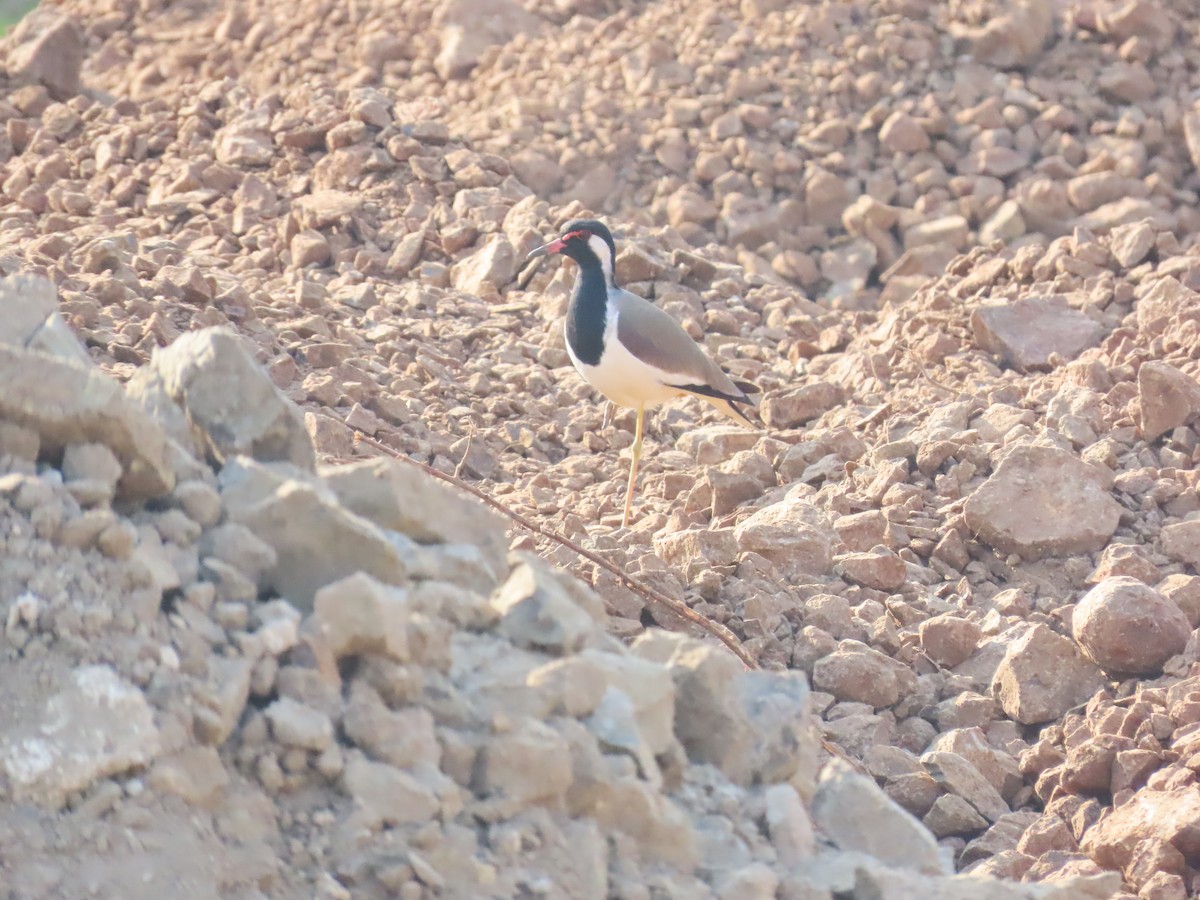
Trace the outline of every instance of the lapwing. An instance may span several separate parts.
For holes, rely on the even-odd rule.
[[[617,406],[637,410],[636,427],[622,525],[629,525],[642,444],[645,410],[679,396],[698,396],[737,423],[754,429],[759,426],[741,409],[759,389],[752,383],[732,380],[669,314],[650,302],[618,286],[615,279],[615,243],[607,226],[593,219],[575,219],[564,225],[558,238],[532,251],[526,259],[553,254],[564,254],[575,261],[579,268],[565,320],[566,344],[571,361],[584,379]]]

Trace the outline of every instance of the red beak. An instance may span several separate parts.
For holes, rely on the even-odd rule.
[[[562,251],[566,245],[566,241],[560,238],[534,249],[527,255],[526,259],[530,259],[546,255],[556,254]]]

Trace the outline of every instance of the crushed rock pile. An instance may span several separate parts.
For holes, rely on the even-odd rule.
[[[0,403],[0,513],[4,520],[0,589],[9,597],[0,665],[7,685],[0,742],[5,882],[16,896],[83,895],[218,897],[552,896],[823,897],[868,884],[966,898],[1105,896],[1118,876],[1104,874],[1038,890],[953,876],[932,835],[868,778],[840,762],[817,779],[818,741],[807,679],[799,672],[747,671],[727,650],[657,629],[626,647],[607,633],[602,599],[528,554],[507,558],[503,522],[413,467],[384,459],[316,469],[299,410],[276,389],[234,332],[218,328],[191,332],[157,354],[124,390],[84,358],[54,308],[52,286],[23,277],[2,282],[4,398]]]
[[[1181,900],[1197,892],[1200,557],[1197,181],[1197,26],[1186,2],[1086,2],[1047,16],[1045,4],[870,2],[609,5],[409,4],[401,22],[390,5],[117,3],[46,7],[7,39],[0,110],[0,272],[43,273],[54,286],[20,280],[2,324],[0,411],[5,510],[6,684],[28,685],[4,700],[10,834],[28,896],[100,882],[127,897],[148,890],[132,860],[198,895],[544,894],[594,878],[614,895],[926,897],[936,870],[1010,878],[943,882],[944,894]],[[571,370],[559,326],[572,275],[564,266],[517,272],[523,254],[588,206],[618,224],[618,277],[677,317],[734,375],[763,385],[763,435],[699,422],[698,407],[669,408],[655,417],[635,528],[617,532],[629,415],[602,429],[602,404]],[[733,630],[769,674],[748,672],[567,548],[504,527],[400,464],[367,459],[354,431],[467,480]],[[84,709],[100,702],[131,724],[97,743]],[[808,712],[821,733],[875,780],[822,762]],[[60,743],[44,738],[64,711],[83,717]],[[543,563],[581,574],[597,598]]]

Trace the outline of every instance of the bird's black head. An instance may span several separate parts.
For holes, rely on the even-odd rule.
[[[612,282],[613,265],[615,258],[615,245],[611,233],[603,223],[593,219],[574,219],[563,226],[557,239],[537,248],[530,253],[528,257],[533,257],[561,253],[573,259],[583,267],[598,265],[604,272],[608,281]]]

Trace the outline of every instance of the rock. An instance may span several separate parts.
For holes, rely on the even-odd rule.
[[[1038,0],[1016,0],[1005,12],[990,19],[986,25],[968,33],[972,54],[977,62],[1002,68],[1026,67],[1037,61],[1053,32],[1054,19],[1051,10]]]
[[[537,720],[524,719],[511,730],[492,737],[481,752],[478,773],[478,791],[508,816],[534,805],[541,804],[552,805],[562,799],[572,782],[571,754],[567,740],[556,730]]]
[[[1147,360],[1138,368],[1138,382],[1139,427],[1145,440],[1151,441],[1181,425],[1186,424],[1200,415],[1200,383],[1171,365],[1157,360]]]
[[[1187,617],[1190,627],[1194,629],[1200,627],[1200,576],[1177,574],[1168,576],[1154,587],[1163,596],[1175,603]]]
[[[67,482],[82,481],[94,481],[104,485],[109,496],[113,494],[122,475],[122,466],[116,456],[106,445],[97,443],[69,444],[63,452],[62,470],[64,478]]]
[[[775,784],[766,788],[764,795],[766,811],[765,818],[768,835],[782,863],[787,866],[795,866],[810,858],[815,853],[815,834],[811,818],[795,789],[790,784]]]
[[[918,631],[922,650],[941,666],[952,668],[964,662],[974,653],[982,635],[982,630],[978,624],[970,620],[950,614],[943,614],[926,620],[920,624]]]
[[[406,535],[421,544],[466,543],[478,547],[497,580],[506,572],[508,547],[505,520],[488,508],[412,466],[389,459],[374,459],[340,466],[322,467],[318,472],[345,508],[383,528]]]
[[[157,373],[167,394],[184,410],[198,445],[224,462],[234,455],[247,455],[262,461],[285,461],[311,471],[315,466],[315,456],[300,409],[282,394],[246,349],[242,338],[233,331],[222,327],[190,332],[154,354],[150,367]]]
[[[35,352],[0,344],[0,382],[6,386],[0,393],[0,419],[37,432],[43,453],[52,453],[71,444],[99,443],[109,448],[121,462],[123,474],[118,484],[119,497],[134,500],[160,496],[169,492],[175,484],[167,440],[156,424],[129,401],[119,385],[97,370]]]
[[[1034,445],[1018,445],[1008,452],[991,476],[969,496],[965,508],[966,523],[980,539],[999,550],[1032,558],[1096,551],[1107,543],[1116,529],[1122,509],[1107,490],[1111,481],[1106,471],[1084,462],[1070,452],[1056,448]]]
[[[344,769],[343,784],[348,794],[353,797],[368,826],[420,824],[432,820],[442,806],[435,791],[412,774],[385,763],[370,761],[360,754],[352,754]]]
[[[1190,623],[1178,606],[1141,581],[1126,576],[1113,576],[1105,579],[1085,595],[1075,608],[1072,618],[1072,632],[1076,641],[1088,656],[1107,672],[1127,674],[1157,674],[1170,657],[1182,651],[1191,633]]]
[[[496,295],[499,290],[513,281],[516,271],[515,251],[505,235],[493,235],[486,240],[482,247],[453,266],[450,275],[453,286],[457,289],[474,296]]]
[[[1160,533],[1162,549],[1167,556],[1186,563],[1194,568],[1200,568],[1200,520],[1190,519],[1185,521],[1165,526]]]
[[[325,492],[298,480],[285,480],[264,496],[257,495],[239,480],[239,468],[227,465],[221,474],[222,494],[230,520],[245,525],[276,552],[277,563],[264,577],[264,582],[302,611],[310,610],[316,593],[321,587],[360,571],[389,585],[404,581],[408,568],[396,545],[377,525],[348,511]]]
[[[732,528],[702,528],[656,536],[654,540],[655,553],[665,562],[687,572],[692,565],[707,567],[730,565],[737,560],[737,542]]]
[[[979,243],[985,246],[996,240],[1011,241],[1026,234],[1027,228],[1020,204],[1014,200],[1006,200],[998,206],[994,212],[979,226]]]
[[[229,775],[215,749],[207,746],[193,746],[159,759],[147,775],[147,784],[152,788],[163,793],[177,796],[192,805],[211,810],[220,804],[230,780]]]
[[[81,73],[86,47],[83,31],[74,18],[57,12],[53,7],[38,7],[23,18],[8,37],[9,51],[6,66],[13,76],[38,82],[45,86],[55,99],[65,101],[79,94],[82,90]]]
[[[832,565],[832,530],[823,511],[813,505],[798,499],[791,499],[765,507],[742,521],[734,530],[740,552],[755,552],[772,562],[784,578],[793,579],[823,575],[829,572]]]
[[[1196,859],[1200,854],[1200,793],[1193,785],[1172,790],[1141,790],[1128,801],[1112,810],[1111,814],[1089,829],[1081,840],[1081,848],[1103,866],[1120,869],[1129,865],[1134,850],[1142,839],[1156,838],[1172,845],[1188,859]]]
[[[877,590],[891,592],[898,590],[907,581],[907,566],[903,559],[887,547],[880,545],[866,552],[844,554],[838,557],[836,561],[846,579],[853,583]]]
[[[519,34],[535,30],[540,23],[539,19],[511,0],[447,0],[435,10],[434,24],[441,29],[441,49],[433,63],[438,73],[445,80],[464,78],[477,64],[485,50],[492,45],[506,43]]]
[[[976,343],[984,350],[1001,356],[1005,361],[1021,370],[1027,370],[1048,367],[1052,354],[1066,361],[1072,360],[1084,350],[1097,345],[1104,333],[1104,326],[1072,308],[1059,298],[1022,298],[1011,303],[980,306],[971,314],[971,325]]]
[[[959,796],[990,823],[994,823],[1011,811],[995,787],[967,759],[956,753],[944,751],[933,751],[923,755],[920,760],[927,772],[949,793]]]
[[[817,739],[810,722],[809,689],[803,673],[747,671],[729,652],[679,635],[665,634],[640,638],[633,652],[661,659],[675,680],[675,734],[693,762],[714,764],[737,784],[746,785],[789,781],[806,795],[805,782],[816,774]]]
[[[920,822],[890,799],[871,779],[856,772],[847,764],[834,759],[823,769],[811,807],[812,822],[839,850],[865,853],[895,868],[937,875],[946,872],[934,837]]]
[[[654,755],[664,753],[673,745],[675,734],[675,684],[671,673],[660,661],[650,662],[633,655],[623,655],[589,649],[580,654],[579,658],[598,668],[603,677],[599,681],[600,688],[620,690],[631,700],[640,732]],[[633,645],[636,651],[644,637]]]
[[[269,722],[273,736],[281,744],[319,752],[328,748],[333,742],[333,724],[328,716],[289,697],[282,697],[274,702],[263,711]]]
[[[913,686],[915,678],[908,669],[877,650],[857,641],[847,640],[841,643],[837,651],[819,660],[813,668],[813,684],[816,689],[830,693],[839,700],[866,703],[878,710],[896,705],[901,696],[902,689]]]
[[[1142,262],[1154,246],[1156,235],[1152,224],[1149,220],[1117,226],[1111,232],[1111,252],[1118,263],[1125,268],[1132,268]]]
[[[52,282],[43,277],[17,274],[0,279],[0,344],[9,344],[15,347],[36,351],[90,368],[93,363],[78,338],[59,313],[58,291]]]
[[[357,572],[317,590],[313,602],[312,626],[335,658],[371,652],[381,653],[399,662],[409,662],[412,656],[409,639],[409,625],[415,612],[405,590],[381,583],[363,572]]]
[[[194,717],[197,736],[209,746],[220,746],[228,739],[236,727],[248,701],[252,670],[251,661],[241,658],[212,657],[209,661],[209,691],[201,695],[202,703],[198,704]]]
[[[530,562],[522,562],[514,567],[508,579],[491,598],[491,606],[500,617],[498,630],[517,646],[560,655],[578,652],[605,620],[603,600],[586,588],[569,595],[558,580],[558,576]],[[584,606],[579,603],[579,598],[586,598]]]
[[[1072,708],[1088,700],[1104,683],[1101,673],[1093,663],[1082,656],[1071,641],[1057,634],[1044,625],[1036,624],[1010,644],[992,679],[992,691],[1007,715],[1023,724],[1038,724],[1056,719]]]
[[[844,391],[837,385],[826,382],[817,382],[770,393],[764,397],[760,407],[763,420],[768,427],[779,429],[793,428],[812,420],[845,401]]]
[[[928,134],[915,118],[903,111],[895,111],[885,120],[879,131],[879,141],[891,151],[904,153],[916,153],[929,149],[931,142]]]
[[[938,838],[954,836],[969,836],[978,834],[988,827],[988,820],[980,815],[976,808],[966,800],[955,794],[944,794],[936,798],[932,806],[922,819],[923,824]]]
[[[30,720],[6,724],[0,743],[0,769],[4,770],[16,798],[56,808],[61,807],[70,794],[88,788],[95,780],[149,764],[159,754],[161,743],[153,712],[142,692],[104,664],[74,668],[68,681]]]

